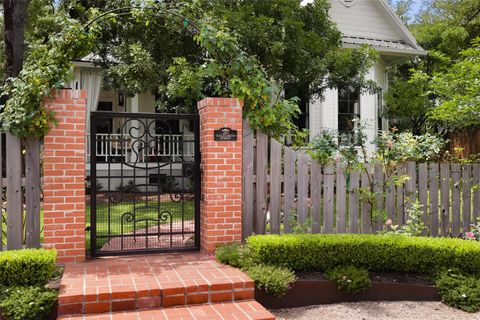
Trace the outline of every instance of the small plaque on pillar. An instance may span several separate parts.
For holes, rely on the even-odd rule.
[[[214,141],[237,141],[237,130],[230,129],[230,128],[225,127],[214,131]]]

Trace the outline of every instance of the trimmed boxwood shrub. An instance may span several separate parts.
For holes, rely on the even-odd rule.
[[[49,290],[42,287],[18,287],[0,288],[4,291],[2,300],[0,300],[0,311],[3,318],[7,320],[34,320],[45,319],[50,313],[56,302],[58,294],[55,290]]]
[[[466,276],[452,270],[448,270],[441,273],[436,280],[436,284],[438,291],[442,298],[442,302],[452,307],[460,309],[469,312],[476,312],[480,311],[480,278],[473,276]]]
[[[410,272],[432,274],[442,270],[455,268],[464,273],[473,274],[480,274],[480,243],[458,239],[396,236],[358,235],[339,234],[335,235],[301,234],[297,235],[270,235],[252,236],[247,239],[247,246],[255,263],[282,266],[298,271],[325,271],[343,265],[350,265],[372,271]]]
[[[267,293],[279,297],[287,293],[293,283],[296,279],[295,274],[287,268],[284,268],[276,266],[257,265],[251,267],[245,271],[254,281],[257,288],[263,290]]]
[[[42,285],[46,284],[53,274],[55,270],[56,254],[56,250],[32,249],[24,249],[26,250],[5,251],[0,253],[0,284],[11,286],[19,286]]]

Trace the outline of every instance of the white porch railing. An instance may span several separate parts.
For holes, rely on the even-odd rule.
[[[176,157],[195,157],[194,134],[174,134],[152,135],[146,144],[143,138],[138,140],[128,136],[120,134],[96,134],[96,156],[105,159],[105,161],[124,162],[132,163],[147,162],[152,158],[167,157],[171,158],[175,161]],[[90,135],[86,135],[87,147],[87,160],[92,156],[91,147]]]

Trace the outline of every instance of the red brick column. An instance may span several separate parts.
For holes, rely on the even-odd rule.
[[[200,119],[200,142],[202,177],[200,216],[201,224],[201,251],[208,253],[213,253],[218,245],[229,242],[242,240],[242,107],[242,103],[236,99],[226,98],[205,98],[198,103]],[[214,130],[226,127],[238,131],[237,141],[214,141]]]
[[[58,252],[58,262],[80,262],[85,260],[85,156],[86,149],[85,132],[86,91],[57,90],[54,98],[45,101],[46,108],[55,111],[57,123],[44,138],[44,247],[49,248],[55,248]]]

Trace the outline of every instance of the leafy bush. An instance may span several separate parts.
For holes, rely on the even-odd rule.
[[[230,243],[217,248],[215,254],[216,258],[219,262],[233,266],[233,267],[245,269],[250,267],[253,263],[249,251],[249,249],[243,246],[239,243]]]
[[[250,267],[246,272],[255,282],[257,288],[263,290],[268,293],[275,296],[281,296],[285,294],[290,288],[292,284],[296,279],[295,274],[289,269],[276,266],[258,265]]]
[[[331,161],[338,152],[339,148],[338,143],[337,133],[330,129],[324,129],[315,137],[311,141],[308,146],[309,150],[308,151],[312,158],[317,160],[320,164],[326,164]]]
[[[57,291],[47,289],[40,287],[12,287],[8,288],[3,288],[3,298],[0,302],[0,308],[2,313],[2,317],[6,320],[33,320],[44,319],[51,311],[57,299],[58,294]]]
[[[395,132],[384,132],[376,137],[374,143],[377,148],[377,155],[375,156],[389,161],[402,162],[411,160],[414,161],[431,161],[439,158],[445,146],[446,142],[443,138],[427,133],[418,136],[408,132],[397,133]]]
[[[343,234],[330,235],[322,234],[300,234],[298,235],[269,235],[253,236],[247,239],[247,246],[254,262],[258,264],[275,265],[289,268],[298,271],[325,271],[341,265],[351,265],[373,271],[412,272],[430,274],[436,271],[452,268],[457,268],[465,273],[480,274],[480,243],[461,239],[413,237]]]
[[[125,193],[139,193],[140,191],[138,187],[133,180],[129,180],[126,185],[121,184],[115,188],[116,190],[117,191]]]
[[[443,302],[452,307],[458,308],[467,312],[475,312],[480,311],[480,278],[473,276],[466,276],[451,270],[442,272],[436,281],[436,285]]]
[[[44,285],[52,276],[55,270],[56,252],[55,250],[34,249],[24,249],[26,250],[6,251],[0,253],[0,284],[13,286],[16,285]]]
[[[401,226],[395,225],[390,225],[391,230],[384,231],[378,232],[381,234],[393,235],[416,236],[421,236],[422,232],[426,230],[426,226],[423,222],[423,212],[421,209],[422,205],[418,201],[414,201],[411,208],[407,209],[408,219],[405,224]],[[387,222],[387,226],[391,221],[391,220]]]
[[[337,285],[338,289],[354,294],[364,290],[370,287],[371,283],[368,271],[364,269],[360,269],[353,266],[341,266],[328,270],[326,273],[328,279],[332,280]]]
[[[228,244],[218,247],[215,252],[215,256],[218,261],[224,264],[227,264],[237,268],[241,268],[242,266],[241,255],[240,251],[242,246],[238,243],[230,243],[232,244]]]
[[[430,161],[439,159],[447,142],[441,137],[427,133],[418,136],[408,132],[399,133],[395,131],[383,132],[376,137],[372,142],[375,146],[375,153],[369,155],[364,152],[367,150],[367,137],[365,131],[368,125],[364,122],[357,122],[351,136],[346,137],[334,130],[324,130],[308,144],[308,153],[321,164],[326,164],[332,161],[341,161],[352,164],[354,163],[358,164],[367,161],[390,163],[398,163],[408,161]],[[340,139],[341,143],[337,143]]]

